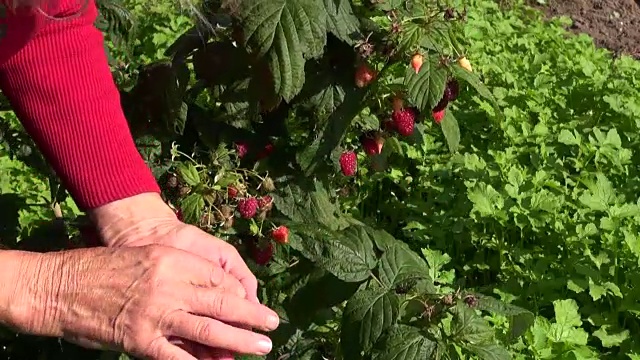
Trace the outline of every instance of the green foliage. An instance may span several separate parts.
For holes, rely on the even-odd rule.
[[[138,148],[161,182],[166,200],[188,221],[236,245],[259,278],[262,301],[277,310],[284,323],[272,336],[275,347],[269,358],[406,360],[421,359],[639,359],[640,350],[631,337],[640,330],[637,269],[640,264],[638,173],[640,98],[640,64],[627,57],[612,59],[610,53],[595,49],[587,36],[567,37],[564,18],[545,24],[539,14],[517,3],[507,12],[492,1],[474,0],[453,3],[453,10],[438,7],[433,1],[350,2],[345,0],[209,1],[203,6],[214,31],[195,26],[170,3],[114,2],[101,0],[99,25],[108,36],[115,76]],[[50,208],[62,191],[10,113],[2,123],[1,195],[20,194],[27,202],[13,202],[18,214],[0,239],[26,239],[36,224],[52,216]],[[397,95],[420,112],[412,136],[402,137],[384,127]],[[6,341],[12,356],[56,358],[61,346],[53,342],[36,355],[33,339],[9,337]],[[450,103],[440,124],[430,120],[451,78],[460,82],[460,98]],[[358,153],[358,172],[353,178],[340,175],[340,153],[355,149]],[[271,228],[283,225],[290,230],[287,244],[276,244],[269,262],[258,261],[269,250]],[[64,358],[119,358],[120,354],[89,352],[64,344]],[[257,214],[250,219],[239,217],[239,201],[253,196],[261,200]],[[379,154],[362,154],[364,133],[385,139]],[[358,86],[354,80],[365,63],[376,75],[366,86]],[[408,65],[415,52],[425,56],[418,73]],[[463,54],[473,63],[473,73],[463,68],[456,61]],[[68,199],[62,207],[71,224],[76,212]],[[443,21],[448,11],[453,11],[454,20]]]

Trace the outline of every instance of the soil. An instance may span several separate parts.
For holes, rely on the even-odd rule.
[[[610,50],[616,54],[628,54],[640,60],[640,0],[550,0],[548,5],[542,6],[535,6],[542,10],[550,17],[565,15],[571,17],[573,24],[569,30],[578,33],[588,33],[594,40],[596,45]]]

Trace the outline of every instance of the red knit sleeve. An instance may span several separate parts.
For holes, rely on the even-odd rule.
[[[98,12],[92,0],[89,6],[80,16],[70,20],[48,21],[42,26],[22,49],[0,66],[0,87],[11,102],[15,112],[46,158],[63,182],[80,208],[84,210],[95,208],[110,202],[146,192],[159,192],[159,188],[151,172],[137,151],[121,107],[118,92],[109,69],[101,32],[93,26]],[[78,0],[61,0],[62,5],[66,2],[77,4]],[[69,11],[62,6],[61,12]]]

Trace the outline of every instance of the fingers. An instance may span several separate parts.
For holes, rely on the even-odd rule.
[[[250,270],[236,249],[230,245],[230,249],[226,251],[226,260],[223,266],[228,273],[232,275],[239,280],[239,281],[243,286],[247,294],[246,298],[255,303],[259,302],[257,295],[258,282],[255,276]]]
[[[274,311],[261,304],[252,302],[244,298],[231,295],[215,289],[203,288],[194,288],[191,297],[187,299],[186,308],[192,313],[209,317],[228,323],[236,324],[239,326],[246,326],[250,328],[258,328],[267,331],[275,330],[279,325],[279,317]]]
[[[162,337],[155,340],[153,346],[154,347],[152,360],[156,360],[199,360],[198,359],[183,349],[171,343],[166,338]]]
[[[272,345],[271,341],[268,337],[246,330],[234,327],[217,320],[191,314],[184,312],[173,314],[166,322],[167,329],[165,330],[172,335],[214,348],[226,350],[233,353],[260,355],[266,355],[271,351]]]
[[[234,360],[234,354],[228,351],[220,349],[216,349],[187,340],[181,340],[181,344],[179,346],[194,356],[199,360]]]
[[[236,277],[231,274],[226,272],[222,267],[203,258],[196,256],[190,256],[191,265],[188,267],[192,270],[192,274],[188,274],[191,284],[208,288],[214,287],[225,291],[235,295],[241,298],[245,298],[247,294],[244,286]]]

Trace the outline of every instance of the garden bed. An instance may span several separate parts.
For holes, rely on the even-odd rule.
[[[566,15],[574,21],[570,30],[577,33],[587,33],[593,38],[596,45],[610,50],[617,54],[628,54],[640,60],[640,0],[566,0],[556,1],[552,0],[549,5],[540,7],[551,17]]]

